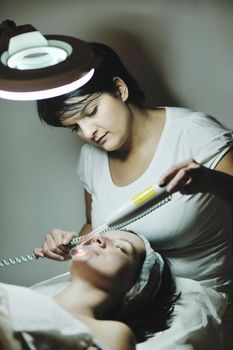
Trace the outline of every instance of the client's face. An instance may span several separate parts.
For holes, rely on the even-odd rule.
[[[101,288],[116,289],[120,292],[124,293],[128,291],[134,283],[137,277],[143,262],[145,254],[145,249],[144,244],[140,237],[132,233],[125,231],[110,231],[97,236],[93,239],[89,245],[81,245],[76,247],[76,254],[73,256],[71,266],[71,274],[80,278],[84,278],[97,286]]]

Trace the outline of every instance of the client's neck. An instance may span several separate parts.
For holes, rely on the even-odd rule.
[[[73,280],[68,287],[54,297],[54,300],[63,308],[77,318],[88,317],[90,318],[103,319],[110,310],[114,302],[113,297],[109,295],[109,293],[93,286],[87,283],[87,281],[78,280]]]

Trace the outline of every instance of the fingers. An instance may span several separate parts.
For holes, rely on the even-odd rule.
[[[188,194],[193,193],[194,188],[193,186],[200,173],[200,170],[201,166],[196,162],[192,159],[188,159],[170,168],[162,177],[160,181],[160,185],[167,185],[167,191],[170,192],[175,192],[179,191],[183,194]]]
[[[66,260],[70,258],[69,253],[69,248],[64,245],[68,244],[71,241],[73,237],[77,236],[77,233],[73,232],[69,232],[62,230],[58,229],[54,229],[45,236],[42,248],[35,248],[34,250],[34,254],[39,257],[46,257],[50,259],[61,261],[62,261]]]
[[[59,261],[63,261],[65,260],[65,256],[63,256],[68,254],[64,254],[64,253],[60,248],[55,246],[56,245],[49,244],[49,245],[45,242],[43,245],[42,251],[44,256],[50,259],[59,260]]]
[[[65,260],[64,253],[60,254],[55,253],[51,250],[47,248],[46,244],[44,244],[43,248],[36,248],[33,250],[34,254],[38,257],[45,257],[51,259],[60,261],[64,261]]]
[[[39,257],[43,258],[44,256],[42,249],[43,248],[35,248],[33,251],[34,254],[38,257]]]
[[[192,164],[197,164],[196,162],[191,159],[188,159],[175,165],[168,169],[162,176],[160,180],[160,185],[165,185],[169,183],[179,171],[188,167]]]
[[[58,250],[58,254],[54,253],[50,250],[44,246],[42,250],[42,248],[35,248],[33,251],[36,256],[41,258],[46,257],[50,259],[62,261],[65,260],[64,253],[60,253],[60,255]]]

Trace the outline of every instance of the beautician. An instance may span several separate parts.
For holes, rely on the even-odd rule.
[[[79,156],[78,173],[85,190],[86,222],[80,232],[69,232],[59,229],[54,229],[46,235],[42,248],[35,249],[36,255],[58,260],[68,259],[68,252],[65,246],[74,236],[85,234],[105,222],[106,217],[121,206],[127,199],[152,184],[167,185],[167,190],[172,193],[172,200],[140,220],[129,225],[128,229],[141,233],[147,237],[154,249],[164,254],[170,263],[174,276],[194,279],[204,286],[227,295],[228,305],[222,318],[225,350],[233,349],[233,272],[232,227],[231,213],[233,205],[233,134],[214,118],[204,113],[192,111],[184,108],[168,107],[161,106],[150,109],[145,106],[145,97],[134,78],[130,75],[117,55],[108,47],[102,44],[91,44],[96,56],[102,57],[102,61],[96,69],[93,78],[82,87],[74,91],[58,97],[38,101],[38,112],[41,120],[52,126],[68,128],[79,136],[85,143]]]

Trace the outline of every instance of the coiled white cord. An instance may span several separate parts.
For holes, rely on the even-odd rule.
[[[141,210],[138,214],[121,221],[118,223],[112,225],[106,226],[105,227],[101,232],[101,233],[114,230],[119,230],[123,228],[125,228],[132,223],[142,218],[150,213],[156,209],[157,209],[171,200],[172,196],[171,195],[167,195],[166,197],[161,200],[157,203],[148,207],[147,209]],[[0,267],[4,267],[17,264],[29,262],[39,258],[33,253],[32,254],[28,254],[23,256],[7,258],[0,261]],[[67,246],[71,248],[78,244],[78,243],[82,241],[86,241],[90,240],[85,238],[91,234],[88,233],[87,235],[77,236],[79,237],[74,237]],[[91,240],[91,235],[90,238]]]

